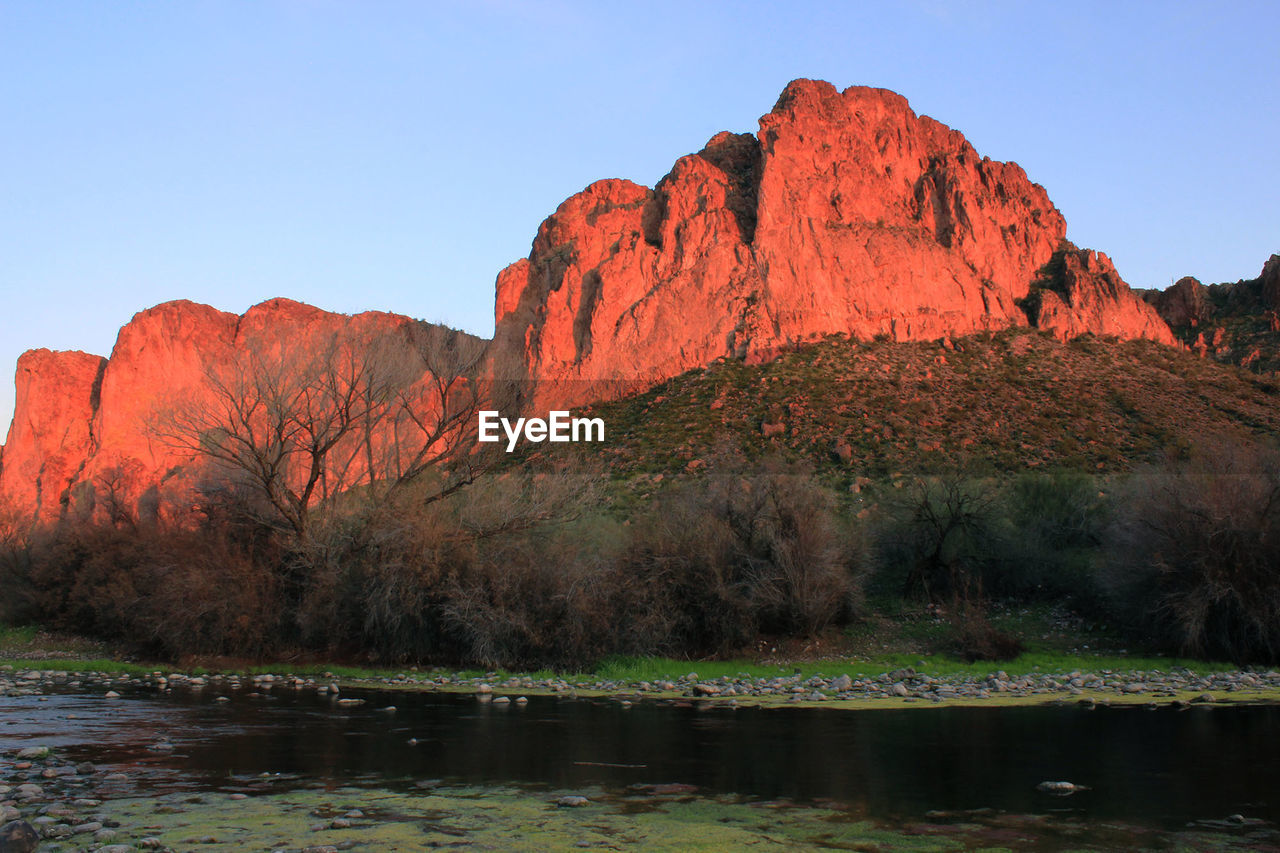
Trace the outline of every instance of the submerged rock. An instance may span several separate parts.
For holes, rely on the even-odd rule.
[[[1040,783],[1036,786],[1039,791],[1057,796],[1067,796],[1077,792],[1091,790],[1086,786],[1077,784],[1067,781],[1045,781]]]
[[[37,849],[40,840],[40,836],[32,825],[22,820],[15,820],[0,828],[0,853],[31,853]]]

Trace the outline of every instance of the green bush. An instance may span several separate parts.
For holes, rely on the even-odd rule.
[[[1078,607],[1097,609],[1097,585],[1095,567],[1102,535],[1110,510],[1094,478],[1079,472],[1061,472],[1052,474],[1026,474],[1015,479],[1006,487],[997,507],[999,517],[992,557],[983,570],[983,582],[991,595],[1028,600],[1069,600]]]

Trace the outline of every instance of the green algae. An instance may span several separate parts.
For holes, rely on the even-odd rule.
[[[262,793],[252,796],[222,792],[114,800],[108,807],[121,824],[122,841],[138,844],[148,837],[173,850],[292,850],[329,846],[342,850],[410,851],[434,848],[527,851],[587,849],[665,851],[784,850],[918,851],[1013,850],[1031,847],[1068,851],[1110,849],[1153,850],[1248,849],[1263,840],[1247,831],[1229,832],[1192,829],[1173,833],[1112,823],[1093,823],[1077,819],[997,813],[936,814],[924,821],[889,824],[866,819],[858,808],[840,804],[825,807],[784,802],[749,802],[730,797],[700,797],[682,793],[660,796],[650,791],[609,792],[599,789],[576,791],[589,799],[582,807],[560,807],[556,800],[566,792],[506,786],[411,789],[342,787]]]
[[[556,793],[525,791],[513,788],[461,788],[421,793],[405,793],[382,789],[341,788],[333,790],[301,790],[232,800],[226,793],[113,801],[111,808],[135,843],[149,836],[176,850],[198,846],[202,850],[266,850],[329,845],[356,850],[419,850],[430,847],[513,850],[624,849],[663,851],[786,850],[810,849],[947,851],[965,848],[959,839],[903,832],[821,808],[739,802],[728,798],[657,797],[608,794],[588,789],[589,804],[574,808],[558,807]],[[362,816],[345,818],[356,809]]]

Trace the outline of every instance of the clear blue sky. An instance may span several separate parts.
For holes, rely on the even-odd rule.
[[[1134,286],[1165,286],[1186,273],[1210,282],[1254,276],[1280,243],[1280,3],[790,2],[416,2],[289,0],[143,3],[0,0],[0,430],[11,418],[13,364],[22,350],[41,346],[109,354],[117,331],[135,312],[162,301],[185,297],[237,312],[272,296],[287,296],[336,311],[390,310],[491,334],[494,275],[527,252],[538,224],[560,201],[599,177],[624,177],[652,185],[681,157],[721,129],[752,132],[788,80],[801,76],[891,88],[906,95],[916,110],[963,130],[981,154],[1018,161],[1064,212],[1073,241],[1108,252]]]

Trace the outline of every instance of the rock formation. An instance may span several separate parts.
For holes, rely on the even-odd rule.
[[[37,513],[41,520],[56,520],[66,502],[69,489],[82,475],[84,467],[96,448],[93,424],[106,358],[81,352],[54,352],[44,348],[25,352],[17,362],[15,413],[4,450],[0,481],[0,498],[7,499],[17,508]]]
[[[1261,372],[1280,372],[1280,255],[1273,255],[1265,262],[1258,278],[1218,284],[1205,285],[1193,277],[1185,277],[1164,291],[1144,290],[1140,295],[1154,308],[1182,342],[1199,355]]]
[[[930,339],[1031,324],[1065,337],[1089,333],[1174,342],[1155,309],[1132,294],[1105,255],[1079,250],[1065,242],[1065,222],[1046,194],[1018,165],[981,158],[959,132],[913,112],[903,97],[885,90],[798,80],[788,85],[755,134],[719,133],[699,153],[682,157],[653,190],[625,180],[600,180],[565,201],[539,228],[529,256],[501,271],[496,282],[495,330],[485,367],[497,379],[527,381],[524,405],[545,408],[620,396],[722,357],[758,360],[831,333],[863,338]],[[172,302],[142,312],[123,328],[109,361],[78,353],[29,352],[19,363],[17,411],[0,466],[0,496],[47,521],[65,511],[80,487],[89,502],[104,487],[156,504],[171,485],[179,495],[192,478],[192,452],[159,440],[153,423],[166,400],[208,398],[212,373],[252,347],[310,346],[340,331],[373,347],[392,339],[406,353],[412,320],[388,314],[336,315],[286,300],[271,300],[239,317],[189,302]]]
[[[1152,308],[1129,290],[1106,255],[1090,250],[1080,250],[1067,242],[1042,271],[1043,277],[1035,283],[1026,303],[1033,326],[1051,331],[1062,340],[1086,334],[1094,334],[1124,338],[1146,338],[1169,344],[1175,343],[1168,326]]]
[[[239,316],[187,301],[169,302],[141,312],[121,329],[109,360],[81,353],[27,352],[19,361],[16,409],[0,471],[0,495],[12,506],[47,522],[73,508],[87,514],[107,501],[123,502],[133,512],[157,514],[186,499],[193,484],[207,471],[190,449],[192,434],[175,441],[173,414],[200,412],[226,403],[229,391],[211,385],[236,381],[247,359],[278,366],[295,375],[326,348],[345,347],[339,354],[354,354],[356,370],[383,369],[373,361],[379,348],[391,352],[397,367],[417,371],[405,383],[408,387],[427,379],[414,336],[421,328],[436,328],[399,315],[371,312],[347,317],[281,298],[258,304]],[[336,370],[351,371],[340,361]]]
[[[1181,279],[1164,291],[1147,291],[1143,295],[1171,328],[1176,329],[1184,327],[1194,328],[1199,326],[1211,316],[1213,308],[1207,297],[1207,288],[1196,278],[1188,276]]]
[[[722,356],[762,359],[781,349],[834,333],[862,338],[927,339],[1026,324],[1044,325],[1058,335],[1099,334],[1173,341],[1156,312],[1130,292],[1106,257],[1065,245],[1065,222],[1042,188],[1028,180],[1021,167],[980,157],[961,134],[912,111],[904,98],[886,90],[852,87],[840,93],[828,83],[800,80],[789,84],[754,136],[720,133],[700,153],[682,158],[653,190],[619,180],[599,181],[563,203],[541,226],[529,257],[498,275],[494,371],[532,380],[542,402],[581,403],[652,383]],[[1061,248],[1066,270],[1063,286],[1028,300],[1044,268]]]

